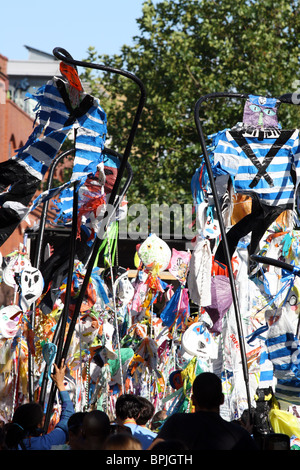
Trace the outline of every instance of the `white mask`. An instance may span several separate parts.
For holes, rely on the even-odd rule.
[[[3,273],[3,280],[5,284],[11,287],[15,287],[17,284],[15,277],[15,274],[19,274],[26,268],[27,268],[31,267],[31,263],[27,257],[21,255],[17,255],[17,256],[11,258],[6,267],[4,268]]]
[[[41,296],[43,290],[44,282],[41,272],[36,268],[31,266],[24,269],[21,274],[21,306],[23,310],[28,310],[33,303]]]

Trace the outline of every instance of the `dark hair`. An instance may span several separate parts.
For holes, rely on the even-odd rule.
[[[130,394],[123,394],[118,397],[116,402],[115,409],[117,418],[121,419],[122,421],[126,419],[127,418],[132,418],[136,420],[138,417],[142,408],[137,396]]]
[[[160,441],[156,443],[155,444],[152,448],[153,452],[163,451],[161,452],[169,451],[173,451],[188,450],[188,446],[182,441],[177,439],[169,439],[161,441]]]
[[[77,436],[81,430],[84,416],[85,416],[87,412],[79,411],[81,412],[76,412],[72,414],[68,420],[68,431]]]
[[[157,412],[156,412],[153,417],[151,423],[151,428],[152,430],[156,430],[160,428],[167,417],[167,414],[165,410],[161,410]]]
[[[211,409],[222,404],[223,400],[222,383],[220,379],[216,374],[209,372],[204,372],[197,375],[193,383],[193,393],[195,400],[199,406],[207,409]]]
[[[93,410],[86,413],[83,419],[82,430],[84,437],[96,437],[100,439],[105,439],[109,435],[110,431],[110,421],[108,415],[104,412],[100,410]]]
[[[116,422],[112,422],[111,424],[110,422],[110,434],[125,433],[129,433],[131,436],[132,434],[132,433],[131,429],[127,426]]]
[[[8,449],[17,449],[19,444],[21,444],[23,439],[29,436],[38,436],[42,433],[42,429],[37,427],[42,424],[43,416],[44,416],[42,407],[39,403],[31,402],[19,406],[16,410],[13,416],[12,422],[5,425],[5,442]]]
[[[136,418],[136,423],[139,425],[146,425],[146,424],[153,416],[155,409],[154,405],[147,399],[145,397],[139,396],[138,395],[138,400],[141,404],[141,410],[139,415],[137,419]]]
[[[129,434],[124,432],[119,432],[121,433],[112,434],[108,437],[104,444],[103,449],[106,450],[142,450],[142,446],[140,441],[136,438],[133,436]]]

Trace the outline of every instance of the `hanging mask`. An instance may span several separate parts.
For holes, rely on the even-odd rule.
[[[183,350],[184,351],[194,357],[194,356],[204,358],[209,357],[213,359],[217,357],[218,348],[212,336],[207,329],[205,324],[201,322],[196,322],[189,327],[184,333],[182,337],[182,341],[181,345]]]
[[[272,98],[268,98],[260,96],[249,95],[244,107],[243,122],[247,126],[263,128],[278,127],[278,118],[277,114],[279,103],[278,99]]]
[[[123,304],[127,304],[132,300],[134,293],[134,288],[129,279],[128,280],[128,276],[127,272],[119,278],[118,279],[116,283],[116,293],[117,297]]]
[[[22,314],[20,308],[16,305],[9,305],[0,310],[0,338],[10,339],[14,337],[18,331],[19,327],[19,320],[18,316]]]
[[[82,315],[80,319],[80,323],[77,323],[75,329],[82,343],[89,344],[93,342],[97,335],[100,327],[98,319],[96,318],[94,314],[90,313],[87,313]]]
[[[28,310],[33,303],[40,297],[43,291],[44,281],[41,272],[36,268],[31,266],[24,269],[21,274],[21,294],[20,301],[23,312],[24,311]]]
[[[155,234],[151,234],[140,246],[138,250],[138,255],[144,266],[150,271],[158,267],[158,271],[163,271],[167,269],[171,259],[171,251],[169,247],[166,242],[165,242]]]
[[[113,288],[114,286],[115,293],[118,300],[125,304],[129,303],[132,299],[134,294],[134,288],[128,278],[128,271],[124,268],[119,266],[117,267],[115,266],[111,268],[107,268],[104,272],[103,277],[105,283],[111,294],[113,293]]]
[[[115,329],[113,325],[106,320],[103,323],[102,327],[103,341],[104,348],[101,352],[101,356],[104,360],[105,363],[107,359],[116,359],[117,355],[117,354],[113,346],[113,335],[115,331]]]
[[[111,268],[106,268],[103,274],[103,278],[104,282],[108,289],[111,294],[113,293],[113,287],[116,283],[118,279],[122,277],[123,275],[127,274],[127,270],[124,268],[120,266],[114,266]]]
[[[21,254],[17,254],[16,256],[10,258],[10,260],[5,268],[4,267],[3,274],[3,280],[5,284],[11,287],[15,287],[17,284],[15,277],[16,274],[20,274],[25,268],[27,269],[31,267],[31,263],[28,258]]]
[[[191,254],[190,252],[181,251],[177,251],[177,250],[173,248],[172,251],[172,257],[170,263],[170,265],[168,269],[171,274],[182,283],[185,283],[187,276]]]

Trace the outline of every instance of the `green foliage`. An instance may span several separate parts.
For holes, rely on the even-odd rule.
[[[294,91],[296,81],[299,77],[299,51],[300,25],[298,1],[274,0],[243,0],[239,2],[232,0],[178,0],[154,2],[145,0],[142,17],[138,19],[140,34],[136,36],[132,47],[123,46],[120,55],[108,56],[97,56],[95,49],[91,47],[88,52],[88,60],[130,71],[142,80],[147,90],[147,100],[129,161],[133,168],[134,178],[128,194],[129,202],[180,204],[191,203],[190,180],[200,163],[199,157],[202,152],[195,124],[194,113],[195,104],[201,96],[216,92],[235,92],[271,96],[277,96]],[[107,113],[110,147],[123,153],[139,100],[139,91],[136,84],[116,74],[103,74],[96,76],[87,69],[83,77],[89,84],[93,94],[100,97],[102,106]],[[223,99],[206,101],[201,108],[201,117],[206,135],[232,125],[242,119],[243,102]],[[299,127],[299,106],[281,105],[280,116],[283,127]]]

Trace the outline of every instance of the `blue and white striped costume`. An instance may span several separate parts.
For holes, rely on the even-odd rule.
[[[216,185],[218,189],[218,177],[226,175],[232,180],[234,189],[237,193],[249,195],[252,199],[252,211],[229,229],[227,236],[230,257],[232,257],[239,240],[251,232],[251,240],[248,251],[251,256],[259,247],[259,242],[268,228],[284,210],[294,209],[296,197],[296,189],[300,180],[300,152],[299,129],[283,130],[276,127],[264,129],[243,126],[238,124],[235,128],[224,130],[214,135],[211,157],[213,161],[212,171],[216,177]],[[222,239],[215,254],[215,260],[227,265],[223,241]]]
[[[300,345],[299,340],[295,334],[293,325],[288,313],[283,309],[277,320],[271,326],[270,324],[265,342],[268,359],[272,362],[274,376],[276,380],[275,389],[275,394],[277,399],[300,405]]]
[[[105,113],[99,104],[99,100],[87,94],[82,93],[80,104],[74,111],[67,105],[62,96],[63,88],[67,91],[68,84],[55,77],[39,90],[37,95],[33,96],[38,102],[36,109],[39,123],[25,146],[21,149],[15,157],[20,164],[26,167],[28,172],[41,179],[45,174],[69,132],[74,128],[75,134],[75,157],[72,177],[72,181],[84,178],[90,173],[96,173],[98,165],[102,162],[102,154],[107,130],[106,126],[107,122]]]
[[[37,100],[37,124],[25,145],[19,149],[17,154],[9,160],[0,164],[0,206],[0,245],[2,245],[29,211],[27,207],[49,167],[58,153],[69,132],[74,130],[75,148],[75,156],[71,180],[68,184],[78,181],[81,185],[89,174],[94,174],[103,167],[103,161],[102,152],[106,138],[107,126],[106,116],[97,99],[85,93],[81,93],[76,107],[72,106],[69,97],[70,86],[65,80],[55,77],[43,87],[39,89],[36,95],[30,97]],[[36,205],[52,196],[51,191],[35,200],[30,210],[34,209]],[[56,193],[60,190],[55,188]]]
[[[239,144],[234,136],[234,130],[225,130],[220,132],[214,136],[213,146],[215,146],[213,153],[213,159],[214,165],[213,170],[216,175],[221,171],[233,177],[234,187],[237,193],[256,195],[260,202],[269,206],[282,206],[289,209],[294,207],[295,195],[295,187],[299,184],[300,170],[300,153],[299,130],[295,129],[289,133],[287,141],[277,149],[277,153],[259,177],[254,180],[264,162],[268,152],[275,145],[277,140],[285,131],[276,128],[263,130],[253,129],[245,129],[235,132],[243,137],[257,159],[258,163],[258,169],[245,151]],[[295,169],[295,178],[293,175],[293,169]]]
[[[273,363],[274,371],[274,375],[277,380],[275,387],[275,391],[276,397],[280,400],[289,401],[296,404],[300,404],[300,370],[299,366],[300,352],[299,340],[294,333],[282,331],[281,335],[275,336],[267,339],[266,344],[269,354],[269,360]]]

